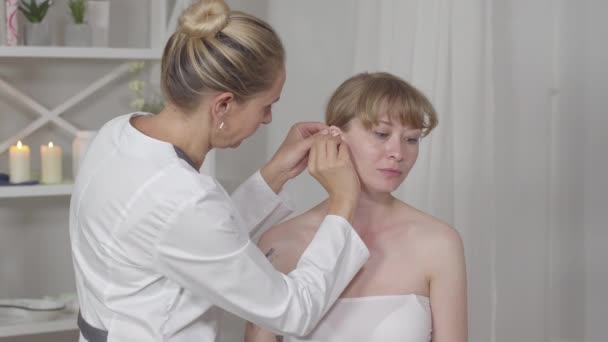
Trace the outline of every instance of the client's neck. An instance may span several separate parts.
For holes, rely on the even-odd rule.
[[[389,215],[393,210],[396,199],[389,193],[378,194],[380,193],[371,194],[363,191],[360,195],[357,207],[355,211],[353,222],[353,226],[360,235],[373,234],[375,231],[382,230],[385,225],[384,223],[393,215]]]

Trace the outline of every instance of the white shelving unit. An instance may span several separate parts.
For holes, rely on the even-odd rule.
[[[61,47],[57,46],[47,47],[20,46],[14,47],[0,47],[0,59],[16,58],[39,59],[105,60],[116,61],[117,66],[112,70],[54,108],[47,108],[30,96],[12,85],[9,81],[0,79],[0,92],[19,102],[38,116],[29,124],[5,140],[0,140],[0,154],[5,153],[12,144],[27,137],[48,123],[52,123],[71,134],[76,134],[80,129],[60,116],[78,104],[92,97],[100,90],[128,73],[130,62],[136,60],[157,61],[161,59],[164,43],[175,26],[179,13],[189,5],[190,0],[149,0],[150,8],[148,15],[150,16],[149,39],[151,45],[147,48],[135,48]],[[22,323],[0,324],[0,338],[48,333],[73,330],[77,329],[75,314],[67,313],[53,320]],[[54,185],[0,186],[0,202],[16,198],[63,196],[72,195],[73,183]],[[206,170],[213,166],[213,155],[209,155]],[[169,4],[174,6],[168,11]]]
[[[7,198],[39,197],[58,196],[70,196],[73,188],[73,183],[64,183],[66,184],[48,185],[32,185],[10,186],[0,186],[0,199]]]
[[[102,77],[92,82],[89,86],[82,89],[64,102],[54,108],[46,108],[32,97],[16,88],[7,81],[0,79],[0,91],[10,96],[40,117],[4,141],[0,141],[0,153],[7,151],[12,143],[23,139],[50,122],[51,122],[74,136],[79,131],[77,127],[60,116],[75,106],[91,97],[105,87],[129,73],[129,62],[135,60],[143,60],[156,61],[160,60],[164,43],[168,37],[168,25],[174,25],[179,14],[184,7],[185,1],[176,1],[171,13],[171,18],[167,21],[167,0],[149,0],[150,5],[149,9],[150,21],[149,35],[150,47],[133,49],[126,48],[68,47],[58,47],[54,46],[44,47],[32,46],[0,47],[0,58],[76,59],[119,60],[119,65]]]
[[[139,49],[119,48],[100,48],[66,47],[40,47],[18,46],[16,47],[0,47],[0,58],[44,58],[83,59],[128,60],[158,60],[162,53],[162,51],[156,48]]]
[[[77,316],[71,313],[66,313],[53,320],[36,322],[21,323],[17,323],[10,325],[0,326],[0,338],[27,335],[31,335],[66,331],[77,330]]]

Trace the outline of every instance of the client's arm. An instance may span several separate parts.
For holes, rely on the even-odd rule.
[[[282,336],[276,336],[271,332],[263,329],[255,325],[248,321],[245,332],[245,342],[278,342],[283,341]]]
[[[432,248],[428,248],[433,254],[430,270],[430,299],[432,307],[432,342],[467,342],[467,301],[466,278],[464,251],[462,240],[456,230],[449,228],[433,238]]]
[[[295,221],[302,221],[297,217],[272,228],[263,234],[258,244],[259,248],[263,251],[276,269],[285,274],[291,272],[295,267],[306,246],[306,244],[300,242],[293,236],[289,230],[289,226]],[[245,333],[245,342],[275,342],[283,340],[282,336],[277,336],[272,332],[256,325],[250,322],[247,322]]]

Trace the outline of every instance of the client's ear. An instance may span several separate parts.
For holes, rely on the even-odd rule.
[[[339,127],[333,125],[329,127],[329,134],[332,136],[340,136],[341,139],[345,141],[346,141],[345,137],[342,131]]]

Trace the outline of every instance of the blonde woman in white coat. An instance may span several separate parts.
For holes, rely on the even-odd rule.
[[[167,42],[162,59],[162,85],[167,105],[160,114],[131,113],[112,120],[103,126],[88,151],[76,181],[70,209],[70,232],[77,288],[81,311],[78,322],[82,341],[168,341],[215,341],[221,312],[226,310],[273,331],[305,336],[313,328],[368,258],[369,252],[350,224],[360,188],[346,145],[327,134],[327,127],[321,123],[301,123],[293,126],[284,142],[270,161],[230,196],[214,178],[198,173],[207,153],[214,148],[235,148],[262,125],[272,121],[272,105],[278,100],[285,80],[284,49],[277,35],[268,24],[247,14],[231,11],[223,1],[196,1],[181,17],[176,31]],[[290,214],[281,191],[285,182],[301,173],[306,167],[330,194],[329,209],[300,265],[289,276],[278,272],[250,239],[250,233],[265,229]]]

